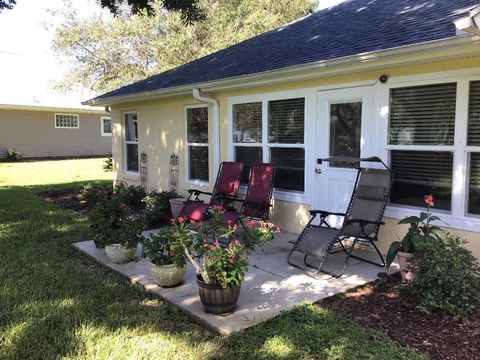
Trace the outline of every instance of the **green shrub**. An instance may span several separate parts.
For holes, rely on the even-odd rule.
[[[141,186],[129,185],[125,182],[121,182],[116,184],[114,188],[114,192],[116,196],[120,197],[124,203],[131,207],[140,208],[144,207],[144,203],[142,201],[145,197],[147,195],[145,189]]]
[[[113,159],[110,157],[105,160],[103,165],[102,166],[104,172],[109,172],[113,171]]]
[[[6,156],[5,160],[8,162],[16,162],[20,161],[21,157],[19,153],[15,148],[11,147],[9,148],[8,148],[6,152]]]
[[[92,205],[96,204],[100,200],[106,197],[112,196],[113,190],[111,186],[105,186],[93,185],[89,183],[82,188],[80,192],[84,200],[88,203]]]
[[[165,191],[161,192],[151,191],[147,195],[143,200],[145,207],[144,214],[146,223],[150,227],[154,227],[169,221],[172,215],[171,214],[170,202],[168,201],[173,198],[177,198],[180,196],[174,191]]]
[[[143,241],[143,250],[142,255],[149,258],[152,263],[159,266],[173,264],[179,267],[184,267],[186,260],[182,244],[176,239],[176,235],[173,231],[173,228],[167,226],[160,229],[159,234],[151,235]]]
[[[442,238],[430,239],[419,245],[409,261],[411,269],[415,272],[416,276],[412,282],[406,285],[406,290],[416,296],[420,302],[420,308],[427,313],[436,310],[441,310],[456,316],[463,316],[477,308],[480,304],[480,268],[477,260],[470,251],[463,247],[466,241],[447,233]]]

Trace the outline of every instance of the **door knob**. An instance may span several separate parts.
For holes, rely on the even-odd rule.
[[[316,168],[315,171],[316,174],[321,174],[322,172],[323,171],[319,168]]]

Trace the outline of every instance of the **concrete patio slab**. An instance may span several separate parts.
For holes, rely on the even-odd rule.
[[[289,241],[295,239],[297,235],[284,232],[276,235],[274,241],[252,255],[250,259],[251,264],[242,287],[237,307],[234,313],[220,316],[204,313],[198,294],[194,270],[189,264],[182,284],[174,288],[161,288],[155,284],[150,274],[150,261],[140,258],[141,250],[137,248],[137,260],[126,264],[113,264],[102,249],[97,249],[92,241],[85,241],[74,244],[75,248],[88,255],[101,264],[129,278],[131,282],[140,284],[148,291],[156,294],[180,308],[197,323],[222,335],[228,335],[272,318],[276,316],[282,311],[289,310],[304,301],[314,302],[375,280],[378,272],[385,270],[370,264],[351,259],[345,275],[341,278],[337,279],[325,274],[321,274],[314,277],[288,265],[286,259],[291,246]],[[337,268],[343,263],[344,254],[330,256],[328,269]],[[362,251],[363,255],[371,257],[371,251]],[[396,271],[395,267],[390,271]]]

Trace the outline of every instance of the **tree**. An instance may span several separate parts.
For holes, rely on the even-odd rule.
[[[4,9],[12,9],[16,2],[15,0],[0,0],[0,11]]]
[[[199,4],[205,11],[205,20],[185,27],[181,14],[168,12],[156,11],[154,16],[149,16],[144,12],[137,14],[122,12],[108,21],[103,20],[100,15],[84,20],[79,20],[74,10],[69,10],[64,23],[56,32],[53,43],[53,48],[60,57],[70,60],[71,67],[63,81],[57,87],[68,91],[78,86],[90,89],[98,93],[105,92],[183,64],[292,21],[310,13],[316,6],[317,0],[201,0]]]

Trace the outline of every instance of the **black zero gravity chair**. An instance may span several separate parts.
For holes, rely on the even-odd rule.
[[[332,213],[327,211],[315,210],[309,211],[312,217],[295,242],[288,256],[288,264],[313,274],[320,271],[336,277],[341,277],[345,271],[350,258],[362,260],[381,267],[385,266],[384,259],[374,242],[377,241],[380,226],[384,224],[382,220],[389,197],[393,179],[392,172],[384,162],[378,157],[364,158],[357,158],[342,156],[336,156],[318,161],[342,164],[348,164],[358,170],[354,188],[346,213]],[[344,252],[346,257],[343,267],[339,273],[335,273],[322,269],[328,256],[340,252]],[[360,243],[372,245],[380,259],[380,263],[369,260],[352,254],[355,246]],[[332,228],[327,221],[327,217],[332,216],[343,216],[343,225],[339,228]],[[374,162],[383,164],[384,169],[364,168],[360,167],[360,162]],[[303,256],[303,265],[292,261],[292,255],[298,251]],[[313,223],[319,215],[319,225]],[[309,259],[315,259],[316,265],[312,265]],[[344,244],[344,240],[350,240],[348,245]]]

